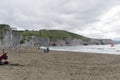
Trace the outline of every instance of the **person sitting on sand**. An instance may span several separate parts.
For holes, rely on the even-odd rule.
[[[8,64],[8,61],[4,61],[3,63],[3,60],[7,60],[8,58],[7,52],[4,52],[0,57],[0,64]]]

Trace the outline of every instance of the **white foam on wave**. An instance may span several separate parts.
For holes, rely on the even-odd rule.
[[[120,54],[120,44],[115,45],[114,47],[112,47],[109,45],[96,45],[82,46],[64,46],[54,47],[50,47],[50,50],[55,50],[62,51],[66,51],[79,52],[85,52],[98,53],[102,53],[115,54]]]

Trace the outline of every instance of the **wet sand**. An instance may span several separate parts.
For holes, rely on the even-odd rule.
[[[87,53],[78,52],[74,52],[56,51],[51,51],[47,54],[43,53],[43,50],[39,50],[35,48],[23,48],[21,49],[8,49],[8,56],[9,56],[8,60],[10,61],[10,65],[0,65],[0,80],[119,80],[120,78],[120,55],[106,54]]]

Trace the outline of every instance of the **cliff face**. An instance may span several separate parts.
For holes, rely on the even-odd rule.
[[[100,45],[111,44],[112,42],[112,40],[110,39],[90,39],[85,43],[88,45],[94,45],[92,44],[96,45]]]
[[[64,40],[56,39],[51,41],[50,42],[50,46],[70,46],[83,45],[100,45],[111,44],[112,40],[110,39],[90,39],[86,41],[82,41],[81,39],[66,39]]]
[[[1,29],[1,31],[2,35],[0,36],[4,36],[3,37],[0,42],[0,47],[14,47],[18,45],[19,43],[19,41],[22,37],[18,32],[14,31],[13,32],[9,25],[3,25],[5,26],[0,26],[1,27],[5,27]]]
[[[38,37],[32,36],[31,37],[27,38],[29,37],[23,38],[24,43],[20,45],[23,46],[28,46],[35,47],[33,46],[37,47],[44,46],[49,46],[49,39],[45,38]]]
[[[48,46],[49,44],[49,39],[47,38],[33,37],[35,36],[27,37],[23,37],[20,33],[20,32],[12,30],[9,25],[3,25],[5,26],[1,25],[3,26],[0,25],[0,34],[1,32],[0,39],[0,48],[9,47],[24,46],[38,46],[36,47],[43,46]],[[22,43],[19,41],[24,41]]]
[[[5,26],[1,25],[3,26],[0,25],[0,48],[5,47],[15,47],[20,45],[23,46],[34,46],[38,47],[43,46],[69,46],[84,45],[97,45],[104,44],[102,45],[107,44],[111,44],[112,40],[108,39],[89,39],[84,41],[80,39],[75,39],[77,38],[71,39],[68,38],[64,39],[60,39],[58,38],[49,40],[51,39],[47,38],[44,38],[32,36],[26,37],[25,36],[23,37],[20,33],[20,32],[12,30],[9,25],[3,25]]]
[[[79,39],[53,39],[55,40],[51,40],[49,44],[51,46],[70,46],[81,45],[85,42]]]

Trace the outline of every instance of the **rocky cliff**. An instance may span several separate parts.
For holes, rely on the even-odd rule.
[[[25,37],[21,35],[19,31],[12,30],[10,26],[5,24],[1,24],[0,27],[0,48],[9,47],[24,46],[48,46],[49,44],[49,39],[48,38],[34,37],[36,36]]]
[[[102,45],[111,44],[112,42],[112,40],[110,39],[89,39],[86,41],[84,41],[80,39],[64,39],[66,40],[60,39],[54,39],[56,40],[51,40],[50,43],[51,46],[70,46],[83,45]]]
[[[9,47],[24,46],[38,46],[36,47],[43,46],[68,46],[83,45],[98,45],[103,44],[103,45],[107,44],[111,44],[112,40],[110,39],[93,39],[89,38],[85,40],[81,39],[73,38],[55,38],[49,39],[51,38],[46,38],[35,36],[30,35],[32,36],[24,36],[18,31],[12,30],[9,25],[1,24],[0,27],[0,47]],[[73,36],[73,33],[72,34]]]
[[[1,38],[0,43],[0,47],[14,47],[18,45],[19,44],[19,40],[23,37],[18,33],[20,32],[14,31],[12,30],[9,25],[5,25],[4,24],[0,25],[0,27]]]

